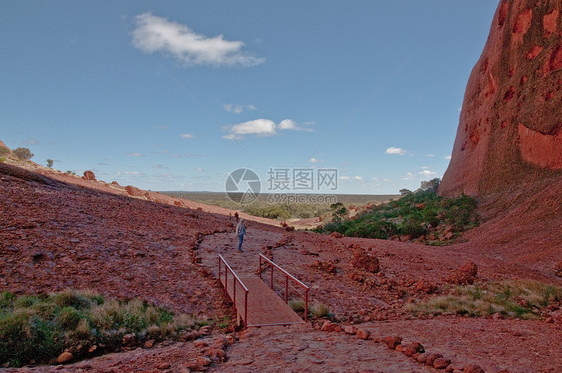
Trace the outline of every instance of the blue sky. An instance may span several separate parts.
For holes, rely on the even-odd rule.
[[[9,147],[28,146],[35,155],[33,160],[44,165],[47,158],[55,160],[54,167],[64,171],[93,170],[99,179],[154,190],[223,191],[227,175],[236,168],[247,167],[259,174],[265,189],[269,169],[338,169],[338,193],[384,194],[397,193],[400,188],[416,189],[421,181],[442,176],[448,165],[468,76],[483,49],[497,2],[488,0],[468,1],[453,0],[331,1],[270,1],[119,1],[76,2],[3,1],[0,7],[0,37],[2,49],[0,68],[0,137]]]

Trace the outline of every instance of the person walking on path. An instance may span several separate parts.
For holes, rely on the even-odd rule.
[[[235,219],[235,220],[238,224],[239,220],[239,215],[237,211],[236,211],[234,215]]]
[[[242,247],[243,242],[244,238],[244,235],[246,235],[246,227],[244,223],[244,219],[242,217],[236,227],[236,235],[238,236],[239,240],[238,252],[243,252]]]

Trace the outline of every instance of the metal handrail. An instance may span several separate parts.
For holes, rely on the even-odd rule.
[[[219,267],[218,272],[219,282],[221,279],[221,262],[225,264],[224,278],[224,282],[225,292],[227,296],[229,296],[228,291],[228,271],[232,274],[235,281],[233,281],[233,294],[232,298],[235,311],[237,310],[236,301],[236,282],[238,282],[243,289],[245,294],[244,305],[244,328],[246,328],[248,324],[247,320],[248,300],[248,289],[245,285],[222,256],[223,255],[219,254]]]
[[[285,274],[285,303],[288,303],[288,279],[290,278],[294,281],[299,285],[305,289],[305,322],[309,321],[308,320],[308,297],[309,287],[278,265],[271,260],[260,253],[259,256],[259,276],[261,280],[262,268],[262,259],[269,263],[271,268],[270,283],[270,287],[273,291],[273,271],[274,267],[280,271]]]

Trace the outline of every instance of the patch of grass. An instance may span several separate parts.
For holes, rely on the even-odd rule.
[[[452,313],[474,317],[488,316],[498,312],[509,318],[533,319],[540,318],[541,310],[551,302],[560,302],[562,298],[562,288],[530,280],[506,280],[506,281],[490,283],[483,285],[476,285],[458,286],[452,289],[448,295],[433,297],[422,303],[406,305],[406,309],[415,314],[435,314]]]
[[[87,352],[76,350],[76,346],[98,345],[98,352],[108,352],[120,350],[124,334],[135,333],[139,342],[149,337],[153,339],[175,338],[181,331],[195,329],[207,323],[187,314],[176,314],[162,308],[150,305],[139,299],[124,301],[106,298],[92,291],[76,291],[68,289],[62,292],[50,294],[16,296],[9,292],[0,292],[0,364],[15,367],[31,363],[50,363],[66,349],[70,349],[77,359]]]
[[[319,302],[314,302],[316,303],[312,303],[309,307],[309,311],[312,316],[317,317],[323,317],[330,316],[330,312],[328,307],[324,304]]]
[[[291,309],[296,312],[304,312],[305,308],[305,302],[303,299],[299,298],[295,299],[292,299],[288,301],[288,304]]]

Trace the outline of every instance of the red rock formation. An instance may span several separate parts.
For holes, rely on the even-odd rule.
[[[3,151],[6,152],[7,150],[7,154],[11,154],[12,153],[10,148],[8,147],[0,140],[0,149],[7,149]]]
[[[83,179],[92,181],[96,181],[96,179],[95,175],[93,171],[92,171],[89,170],[84,172]]]
[[[515,183],[533,181],[546,177],[562,176],[562,21],[560,14],[562,6],[559,0],[546,0],[538,2],[534,0],[501,0],[495,15],[486,46],[469,79],[465,95],[451,161],[438,191],[444,195],[457,195],[463,192],[471,195],[486,194]]]

